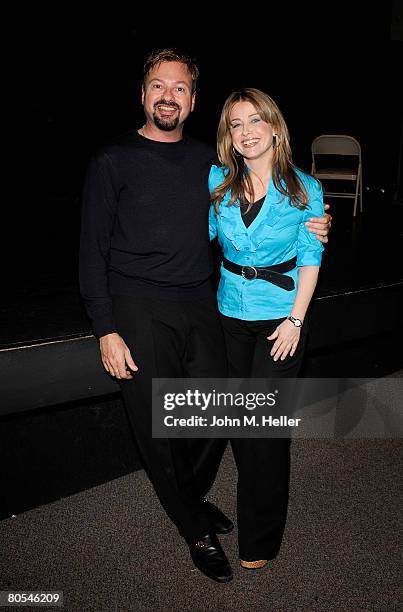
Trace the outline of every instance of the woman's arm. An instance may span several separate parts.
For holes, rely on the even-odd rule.
[[[208,180],[208,184],[210,195],[219,184],[221,184],[224,179],[222,169],[213,164],[211,167]],[[211,203],[209,213],[209,231],[210,241],[215,239],[217,235],[217,217],[213,203],[212,205]]]
[[[290,314],[294,317],[303,321],[314,292],[317,283],[319,271],[319,266],[305,266],[298,269],[298,288],[294,305]]]
[[[215,212],[214,205],[210,205],[209,216],[209,233],[210,241],[214,240],[216,238],[217,234],[217,216]]]
[[[298,269],[298,288],[294,304],[290,314],[303,322],[317,283],[319,270],[319,266],[305,266]],[[278,326],[273,334],[267,338],[275,341],[270,352],[270,354],[275,362],[279,359],[284,360],[289,353],[291,358],[296,350],[300,338],[301,328],[295,326],[288,318]]]
[[[310,233],[305,223],[312,215],[319,217],[323,215],[324,210],[322,189],[319,183],[310,178],[307,186],[309,193],[309,205],[305,210],[299,227],[297,245],[298,287],[295,300],[290,315],[303,321],[316,286],[323,249],[322,243],[316,239],[315,235]],[[295,326],[290,319],[285,319],[268,339],[274,341],[270,354],[276,362],[279,358],[283,361],[289,353],[293,357],[300,338],[301,328]]]

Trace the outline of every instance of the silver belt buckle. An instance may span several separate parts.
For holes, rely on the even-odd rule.
[[[257,271],[255,267],[251,266],[242,266],[241,274],[244,279],[249,280],[253,280],[257,278]],[[253,276],[246,276],[246,274],[249,274],[249,271],[253,272]]]

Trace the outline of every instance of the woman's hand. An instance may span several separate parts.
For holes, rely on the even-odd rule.
[[[275,362],[279,359],[284,360],[289,353],[291,358],[294,354],[300,338],[301,328],[296,327],[290,320],[285,319],[276,329],[271,336],[267,337],[268,340],[275,340],[275,341],[270,352],[270,354]]]

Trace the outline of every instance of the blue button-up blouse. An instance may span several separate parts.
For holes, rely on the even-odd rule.
[[[297,171],[309,195],[309,203],[306,209],[301,210],[290,204],[290,200],[277,191],[271,179],[261,210],[248,228],[244,224],[238,202],[228,207],[231,192],[227,192],[216,215],[212,204],[209,215],[210,240],[217,237],[225,258],[241,266],[269,266],[284,262],[296,256],[298,266],[320,266],[323,247],[322,243],[303,224],[311,218],[324,215],[322,188],[314,178],[298,170]],[[269,320],[288,316],[292,310],[298,286],[298,267],[286,274],[294,279],[295,290],[287,291],[267,281],[260,279],[248,280],[227,270],[221,264],[221,273],[218,291],[218,301],[219,309],[222,314],[244,320]],[[213,165],[210,172],[209,181],[210,193],[223,182],[225,169]]]

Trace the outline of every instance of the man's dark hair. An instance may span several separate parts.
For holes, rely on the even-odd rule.
[[[154,67],[163,62],[177,62],[185,64],[187,67],[192,79],[192,95],[196,90],[196,86],[199,75],[199,70],[194,60],[188,55],[174,48],[153,50],[146,59],[144,66],[144,70],[143,87],[145,87],[146,78],[149,73]]]

